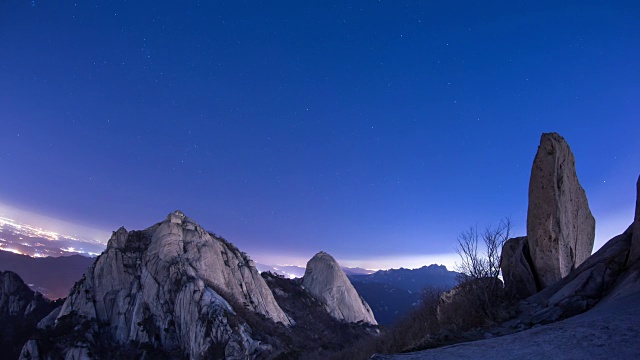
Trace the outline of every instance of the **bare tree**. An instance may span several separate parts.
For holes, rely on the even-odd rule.
[[[456,266],[456,270],[462,274],[464,281],[473,279],[486,278],[498,278],[500,271],[501,250],[504,244],[510,237],[512,225],[510,218],[507,217],[499,222],[497,227],[487,226],[481,234],[476,226],[470,228],[459,235],[457,240],[456,253],[461,257],[461,263]],[[478,247],[484,244],[484,251]]]
[[[499,278],[500,270],[501,251],[504,244],[511,234],[511,222],[509,218],[504,218],[496,227],[488,226],[481,233],[477,227],[472,227],[458,235],[456,250],[462,262],[455,267],[460,274],[457,286],[451,292],[448,300],[443,297],[442,312],[446,321],[459,327],[478,326],[494,322],[504,318],[503,306],[504,302],[504,291],[502,282]]]

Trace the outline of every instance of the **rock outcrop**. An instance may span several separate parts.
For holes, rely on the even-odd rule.
[[[595,234],[595,221],[590,211],[585,192],[577,179],[574,156],[565,140],[558,133],[543,133],[534,161],[530,178],[527,226],[527,238],[535,272],[543,289],[564,277],[588,258],[592,252]]]
[[[527,238],[527,236],[510,239],[506,241],[502,249],[501,260],[500,266],[505,284],[505,290],[508,295],[520,298],[525,298],[536,293],[538,287],[536,284]]]
[[[532,324],[549,323],[584,312],[603,299],[625,295],[635,292],[640,292],[640,259],[632,259],[634,245],[633,241],[638,235],[637,230],[640,223],[637,212],[634,221],[623,233],[610,240],[572,272],[562,279],[527,299],[523,304],[526,321]],[[640,187],[637,194],[640,199]]]
[[[126,231],[123,227],[114,232],[105,250],[74,287],[56,318],[54,331],[63,328],[75,329],[66,342],[59,340],[60,345],[46,347],[42,341],[31,340],[23,349],[22,359],[36,352],[42,356],[85,358],[92,352],[100,351],[102,356],[128,357],[144,355],[153,357],[155,351],[171,357],[198,359],[203,358],[261,358],[275,352],[272,347],[252,338],[252,330],[237,312],[249,312],[266,318],[274,324],[290,325],[290,320],[277,304],[270,290],[250,259],[227,241],[208,232],[177,210],[169,215],[166,220],[142,231]]]
[[[332,256],[324,252],[318,252],[307,264],[305,273],[302,283],[309,293],[321,302],[330,315],[339,320],[355,323],[360,322],[376,325],[377,323],[370,307],[358,293],[348,279],[344,272]]]
[[[18,357],[22,346],[34,332],[39,321],[55,308],[57,304],[46,299],[39,293],[32,291],[22,280],[18,275],[10,271],[0,271],[0,345],[4,357],[14,359]]]

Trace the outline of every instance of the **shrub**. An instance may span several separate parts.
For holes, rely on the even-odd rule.
[[[488,226],[481,234],[477,227],[471,227],[458,236],[456,250],[462,262],[455,268],[460,274],[458,278],[458,285],[452,290],[441,297],[438,312],[438,318],[444,326],[451,329],[466,330],[476,327],[489,325],[506,319],[507,315],[508,302],[500,276],[500,264],[502,247],[510,236],[512,224],[508,217],[499,222],[497,227]],[[484,248],[483,252],[480,247]]]

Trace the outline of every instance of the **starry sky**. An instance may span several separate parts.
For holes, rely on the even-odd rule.
[[[228,1],[8,1],[0,1],[0,214],[105,242],[113,229],[145,229],[178,208],[209,230],[224,236],[261,263],[302,264],[320,249],[330,253],[345,265],[373,268],[415,267],[434,262],[450,264],[457,234],[474,224],[482,228],[510,215],[517,236],[525,233],[529,173],[541,133],[555,131],[566,137],[576,157],[577,171],[597,222],[597,246],[625,229],[633,218],[636,180],[640,171],[640,2],[578,1]]]

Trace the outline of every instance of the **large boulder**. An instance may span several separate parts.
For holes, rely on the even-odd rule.
[[[276,326],[278,322],[286,326],[290,325],[290,320],[276,302],[270,290],[250,259],[229,242],[207,231],[178,211],[169,214],[165,220],[142,231],[126,231],[123,227],[113,233],[107,247],[72,290],[57,315],[52,335],[63,333],[69,337],[55,345],[32,339],[23,350],[22,359],[35,352],[41,356],[83,358],[98,351],[103,357],[158,357],[158,350],[165,356],[191,359],[210,358],[250,359],[263,357],[273,353],[272,347],[252,338],[252,331],[241,314],[261,315]]]
[[[533,271],[533,266],[530,254],[527,236],[508,239],[503,246],[500,265],[505,286],[505,290],[508,295],[522,299],[530,296],[534,294],[539,290],[535,280],[535,275]]]
[[[320,252],[308,261],[302,284],[312,296],[321,302],[330,315],[339,320],[355,323],[360,322],[376,325],[377,323],[370,307],[357,292],[341,268],[332,256],[324,252]]]
[[[586,195],[578,180],[576,173],[574,156],[564,138],[556,133],[543,133],[541,138],[539,147],[533,163],[529,186],[529,197],[527,223],[527,237],[535,272],[542,288],[549,286],[564,277],[588,258],[592,252],[595,234],[595,221],[590,211]]]

